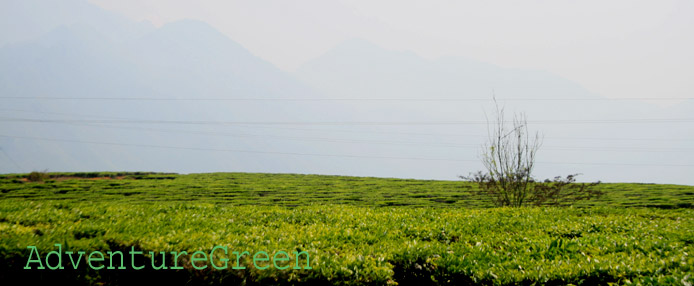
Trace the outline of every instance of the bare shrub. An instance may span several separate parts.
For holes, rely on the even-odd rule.
[[[534,179],[532,174],[535,164],[536,155],[541,145],[540,136],[537,132],[531,136],[528,130],[527,117],[523,114],[515,114],[510,127],[505,119],[504,110],[496,103],[496,121],[488,123],[488,129],[489,138],[483,149],[481,158],[486,171],[479,171],[468,176],[461,176],[462,179],[477,183],[480,194],[491,199],[496,206],[503,206],[520,207],[526,205],[567,205],[576,201],[591,199],[604,194],[594,188],[599,182],[584,184],[575,182],[576,174],[563,177],[559,176],[552,179],[539,182]]]

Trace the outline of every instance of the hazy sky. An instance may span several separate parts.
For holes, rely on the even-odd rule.
[[[290,1],[70,0],[0,0],[0,172],[139,170],[181,172],[215,172],[222,171],[306,173],[437,179],[450,179],[480,169],[479,152],[487,133],[483,122],[494,103],[483,99],[495,93],[511,112],[526,112],[532,127],[545,137],[536,172],[538,179],[581,172],[582,180],[692,184],[694,125],[694,70],[694,1],[330,1],[324,0]],[[651,100],[612,100],[608,98],[647,98]]]
[[[103,8],[116,11],[136,20],[147,20],[158,26],[184,18],[200,19],[211,24],[259,56],[288,71],[294,70],[307,60],[317,57],[340,42],[352,38],[363,38],[389,49],[413,51],[424,57],[460,56],[495,64],[500,66],[546,70],[575,81],[592,91],[607,97],[692,97],[694,57],[694,1],[678,1],[672,0],[650,1],[621,0],[613,1],[441,1],[327,1],[323,0],[289,1],[278,0],[240,1],[124,0],[90,0]]]

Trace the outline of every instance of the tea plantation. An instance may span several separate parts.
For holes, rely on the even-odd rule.
[[[53,173],[43,182],[28,182],[25,175],[1,175],[0,180],[0,277],[3,285],[66,283],[73,285],[296,285],[691,285],[694,281],[694,187],[673,185],[613,184],[599,185],[607,194],[598,200],[581,202],[573,207],[553,208],[494,208],[474,192],[474,185],[459,181],[431,181],[308,175],[227,173],[186,175],[143,173]],[[35,246],[44,266],[56,265],[59,255],[46,259],[48,252],[58,250],[56,243],[61,246],[62,269],[39,269],[28,246]],[[279,252],[289,253],[290,258],[275,265],[273,260],[254,260],[253,253],[266,252],[271,259]],[[113,252],[123,251],[125,269],[107,269]],[[94,263],[102,268],[87,266],[87,255],[94,250],[105,254],[104,260]],[[184,251],[188,254],[200,251],[214,259],[194,262],[191,255],[172,256]],[[78,267],[72,267],[78,257],[65,252],[86,252]],[[143,251],[138,257],[127,255],[131,250]],[[294,261],[294,253],[305,253],[301,260]],[[167,265],[168,269],[155,270],[153,265]],[[212,251],[217,246],[227,247],[228,251]],[[233,251],[250,253],[244,256],[234,255]],[[143,265],[145,269],[137,270],[130,265]]]

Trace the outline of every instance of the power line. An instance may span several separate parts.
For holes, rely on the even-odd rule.
[[[97,115],[93,114],[78,114],[70,113],[58,112],[42,111],[28,110],[18,109],[14,109],[2,108],[0,110],[4,111],[19,112],[29,113],[42,114],[49,114],[66,116],[77,117],[92,117],[96,118],[113,119],[123,119],[127,120],[129,118],[119,117],[109,116],[105,116],[102,114]]]
[[[338,138],[318,137],[285,136],[261,134],[236,133],[203,131],[197,131],[174,129],[164,129],[130,126],[126,126],[79,124],[69,124],[72,125],[88,127],[109,128],[132,130],[138,130],[174,134],[179,134],[183,133],[190,134],[197,134],[215,136],[257,138],[259,137],[272,138],[283,140],[288,140],[318,142],[341,143],[374,144],[393,145],[419,146],[453,148],[459,149],[460,148],[479,148],[480,144],[467,144],[432,142],[422,142],[383,140],[362,140]],[[662,148],[628,147],[621,146],[619,147],[594,147],[572,146],[566,146],[550,147],[542,147],[546,150],[591,151],[624,152],[684,152],[694,150],[694,148]]]
[[[336,157],[359,158],[388,159],[416,160],[437,161],[448,161],[477,162],[477,160],[449,159],[426,158],[406,157],[375,156],[355,155],[346,155],[324,154],[289,152],[263,151],[232,149],[204,148],[194,147],[167,146],[143,144],[134,144],[120,143],[104,142],[88,141],[65,139],[45,138],[33,137],[4,135],[0,133],[0,137],[6,137],[18,139],[24,139],[46,141],[68,142],[117,146],[126,146],[139,147],[184,150],[209,151],[245,153],[269,154],[286,155],[308,156],[327,157]]]
[[[184,120],[96,120],[74,119],[43,119],[21,118],[14,118],[2,117],[0,121],[17,122],[41,122],[64,123],[86,123],[145,124],[168,124],[191,125],[295,125],[343,126],[372,126],[376,125],[385,126],[395,126],[399,125],[412,126],[441,125],[480,125],[495,124],[495,121],[397,121],[315,121],[311,122],[307,121],[210,121]],[[694,122],[694,118],[656,118],[652,119],[623,119],[601,120],[540,120],[528,121],[528,123],[537,124],[633,124],[656,123],[687,123]],[[505,122],[512,123],[510,120]]]
[[[336,132],[347,133],[370,134],[382,134],[403,135],[426,136],[457,137],[465,137],[488,138],[490,135],[472,134],[446,133],[433,133],[411,132],[379,131],[357,130],[327,129],[306,128],[284,127],[260,126],[249,126],[239,125],[235,127],[250,128],[258,128],[280,130],[292,130],[318,132]],[[595,140],[599,141],[603,140],[610,141],[664,141],[668,142],[677,141],[691,141],[694,139],[678,138],[618,138],[596,137],[570,137],[560,136],[558,137],[552,136],[550,137],[544,137],[544,139],[573,140],[571,141],[580,140]]]
[[[277,101],[288,102],[295,101],[299,102],[314,101],[359,101],[363,102],[374,101],[402,101],[425,102],[490,102],[494,100],[490,98],[331,98],[327,97],[323,98],[250,98],[246,97],[242,98],[236,98],[230,97],[220,98],[170,97],[48,97],[30,96],[26,97],[20,96],[5,96],[0,99],[15,100],[78,100],[111,101]],[[647,98],[643,97],[630,97],[628,98],[497,98],[496,101],[637,101],[641,100],[646,101],[668,101],[693,100],[694,98],[690,97],[671,97],[663,98],[651,97]]]
[[[276,130],[292,130],[316,132],[334,132],[347,133],[370,134],[384,134],[403,135],[426,136],[461,137],[470,137],[487,138],[489,135],[448,133],[432,133],[410,132],[380,131],[356,130],[330,129],[303,128],[291,127],[280,127],[237,124],[236,127],[249,128],[275,129]],[[618,138],[596,137],[567,137],[562,136],[558,137],[544,137],[545,139],[572,140],[572,141],[579,140],[612,141],[664,141],[668,142],[677,141],[683,141],[685,142],[692,141],[692,139],[678,138]],[[121,120],[141,120],[139,119],[132,119],[121,117],[106,116],[100,115],[51,112],[37,111],[14,109],[0,109],[7,111],[61,115],[75,117],[91,117]],[[75,125],[80,123],[52,122],[28,122],[31,123],[58,123]],[[135,129],[134,127],[118,127],[112,126],[112,128]],[[94,126],[87,123],[82,123],[87,126]]]
[[[207,151],[245,153],[280,155],[310,156],[321,157],[333,157],[356,158],[379,159],[416,160],[417,161],[439,161],[462,162],[479,162],[479,160],[463,159],[424,158],[420,157],[405,157],[383,156],[356,155],[342,154],[323,154],[311,153],[289,152],[263,151],[234,149],[203,148],[195,147],[165,146],[161,145],[135,144],[106,142],[88,141],[65,139],[48,138],[21,136],[6,135],[0,134],[0,137],[4,137],[20,139],[47,141],[66,142],[104,145],[117,146],[143,147],[148,148],[186,150]],[[652,167],[694,167],[694,165],[682,164],[649,164],[627,163],[599,163],[577,162],[537,162],[544,164],[569,165],[591,165],[614,166],[629,166]]]
[[[19,165],[10,155],[5,152],[3,148],[0,148],[0,152],[2,152],[15,166],[16,167],[21,171],[24,172],[23,168],[19,166]]]

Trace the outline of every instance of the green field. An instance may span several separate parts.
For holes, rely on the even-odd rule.
[[[447,208],[486,208],[492,206],[486,199],[475,194],[475,185],[467,182],[354,177],[313,175],[280,174],[232,173],[193,174],[188,175],[141,173],[52,173],[53,178],[43,183],[25,183],[22,175],[0,175],[0,199],[18,199],[35,201],[52,200],[66,203],[83,202],[132,202],[136,203],[157,202],[199,202],[230,205],[277,206],[295,207],[310,204],[343,204],[378,207],[387,206],[397,206]],[[598,187],[607,194],[597,200],[577,202],[578,207],[596,206],[617,207],[647,207],[668,209],[675,208],[694,208],[694,187],[677,185],[637,184],[603,184]]]
[[[496,285],[610,285],[689,285],[694,282],[694,208],[694,186],[634,184],[601,184],[605,197],[564,208],[494,208],[474,192],[474,185],[460,181],[434,181],[286,174],[249,174],[243,173],[182,175],[141,173],[61,173],[44,182],[27,182],[24,175],[0,175],[0,281],[13,281],[9,285],[68,281],[74,285],[128,285],[150,283],[165,285],[271,284],[352,285],[457,285],[475,284]],[[275,253],[279,251],[309,253],[311,269],[257,269],[248,255],[239,260],[247,269],[199,270],[188,267],[177,270],[93,270],[83,264],[76,270],[69,267],[69,258],[63,257],[64,270],[23,270],[30,255],[27,246],[36,246],[43,258],[57,243],[63,246],[62,251],[124,251],[132,247],[144,251],[208,252],[217,245],[228,246],[232,250]],[[217,260],[237,257],[218,253]],[[150,258],[144,256],[137,263],[148,262]],[[172,264],[173,258],[167,256],[165,263]]]

